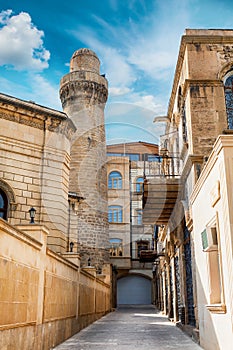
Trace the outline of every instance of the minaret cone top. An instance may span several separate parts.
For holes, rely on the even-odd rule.
[[[70,72],[79,71],[90,71],[99,74],[100,70],[100,62],[96,54],[91,50],[87,48],[82,48],[78,50],[73,53],[70,63]]]

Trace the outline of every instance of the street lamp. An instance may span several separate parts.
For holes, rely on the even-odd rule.
[[[31,221],[30,219],[30,224],[34,224],[35,223],[34,219],[35,217],[36,209],[32,207],[31,208],[29,211],[30,217]]]

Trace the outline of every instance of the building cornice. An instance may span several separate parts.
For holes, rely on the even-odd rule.
[[[60,98],[63,106],[63,108],[68,99],[69,100],[73,100],[80,97],[80,94],[85,94],[85,98],[92,102],[93,103],[98,103],[105,104],[107,100],[108,96],[108,93],[107,84],[100,84],[99,82],[93,81],[84,80],[82,81],[71,81],[73,80],[67,78],[67,80],[62,86],[61,84],[60,93]]]
[[[173,109],[176,93],[178,85],[180,78],[181,70],[184,58],[185,50],[186,46],[185,39],[184,41],[185,36],[182,36],[180,46],[177,63],[176,66],[175,72],[172,89],[171,95],[169,100],[168,111],[168,117],[171,121]]]
[[[227,44],[233,44],[233,31],[228,31],[231,35],[226,35],[227,31],[223,30],[218,30],[223,33],[220,35],[217,34],[217,31],[213,30],[208,30],[209,34],[197,35],[191,35],[187,33],[187,35],[183,35],[181,39],[180,47],[175,72],[172,89],[171,96],[169,101],[168,110],[168,115],[169,119],[171,119],[178,85],[180,79],[181,71],[185,53],[186,47],[189,44],[222,44],[220,45]],[[203,30],[199,30],[200,33]],[[186,30],[189,31],[191,32],[191,30]]]
[[[0,105],[3,109],[10,105],[16,108],[20,108],[29,112],[34,115],[39,115],[53,117],[61,120],[65,120],[69,117],[63,112],[58,111],[50,108],[39,105],[31,101],[27,101],[23,100],[4,94],[0,93]],[[6,109],[10,109],[9,107]]]
[[[193,86],[211,86],[223,86],[223,82],[221,80],[217,79],[218,80],[206,79],[199,80],[195,79],[186,79],[183,85],[183,96],[186,96],[187,93],[189,88]]]
[[[186,35],[182,36],[182,40],[187,44],[196,44],[194,43],[203,44],[207,44],[205,43],[212,44],[233,44],[233,32],[231,29],[231,35],[226,35],[225,36],[226,32],[224,34],[220,35],[212,35],[214,34],[206,35]]]
[[[203,155],[201,155],[189,154],[186,159],[182,172],[181,179],[181,183],[184,183],[189,174],[191,169],[193,165],[193,164],[198,163],[202,164],[203,162]]]
[[[35,103],[22,100],[4,94],[0,94],[0,119],[4,119],[35,128],[42,130],[47,130],[64,134],[70,141],[73,134],[76,130],[75,126],[65,113],[52,109],[35,104]]]

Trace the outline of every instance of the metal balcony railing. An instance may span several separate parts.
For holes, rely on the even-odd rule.
[[[152,177],[179,177],[181,172],[180,159],[174,155],[171,154],[167,155],[163,155],[159,157],[159,162],[147,163],[144,169],[144,177],[148,179]]]
[[[179,161],[178,157],[174,157],[166,153],[164,156],[161,156],[161,161],[154,166],[145,168],[143,202],[143,224],[154,224],[159,225],[166,224],[169,220],[176,202],[180,188],[180,170]]]

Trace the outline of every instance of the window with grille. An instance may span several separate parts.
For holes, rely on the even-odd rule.
[[[224,85],[225,95],[226,109],[227,115],[228,129],[233,129],[233,71],[228,74],[232,74],[226,78]]]

